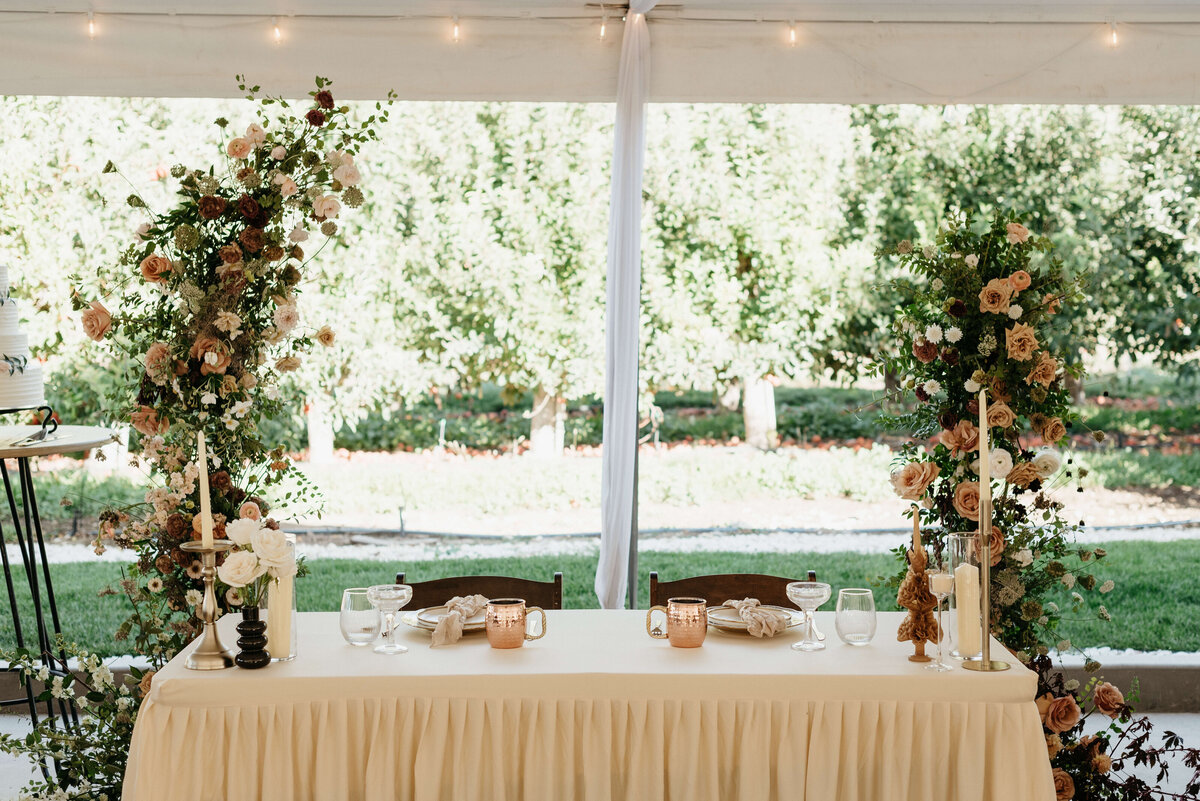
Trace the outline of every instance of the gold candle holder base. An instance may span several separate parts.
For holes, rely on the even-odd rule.
[[[216,553],[232,550],[233,545],[227,540],[216,540],[211,547],[204,547],[201,541],[186,542],[180,545],[180,549],[201,555],[202,575],[204,590],[202,603],[198,610],[198,616],[202,623],[202,630],[197,647],[188,657],[185,663],[186,668],[194,670],[216,670],[234,667],[234,654],[222,645],[216,626],[216,618],[217,606],[214,588],[216,573]]]
[[[1010,669],[1011,665],[1006,662],[991,660],[986,661],[980,660],[968,660],[963,662],[962,667],[968,670],[983,672],[1002,671]]]

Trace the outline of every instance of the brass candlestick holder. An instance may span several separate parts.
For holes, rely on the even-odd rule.
[[[989,487],[981,494],[979,540],[981,588],[980,593],[982,628],[982,645],[981,658],[965,660],[962,665],[967,670],[983,672],[1004,671],[1010,669],[1010,664],[1004,661],[992,660],[990,652],[990,574],[992,505]]]
[[[197,611],[203,627],[198,646],[188,657],[185,664],[188,669],[197,670],[216,670],[234,667],[234,654],[222,645],[216,626],[217,605],[214,588],[216,573],[216,554],[230,550],[233,544],[226,540],[216,540],[211,547],[206,547],[200,542],[186,542],[180,545],[181,549],[201,555],[202,577],[205,585],[202,603]]]

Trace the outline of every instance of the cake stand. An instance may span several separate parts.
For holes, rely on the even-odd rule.
[[[48,669],[52,677],[69,675],[66,653],[60,648],[55,656],[55,638],[62,630],[45,549],[30,464],[31,459],[40,456],[71,453],[92,449],[116,441],[115,433],[102,427],[27,425],[23,426],[0,426],[0,465],[15,542],[21,558],[20,567],[9,556],[7,534],[0,522],[0,558],[3,568],[16,645],[39,650],[42,665]],[[65,699],[51,699],[45,702],[45,716],[58,719],[65,727],[78,725],[78,712],[73,702]],[[25,684],[24,698],[0,699],[0,707],[25,704],[35,725],[39,719],[34,681]],[[18,580],[23,575],[32,605],[32,621],[22,619],[17,599]],[[8,460],[16,460],[18,487],[14,487]],[[48,776],[49,766],[42,764],[42,773]]]

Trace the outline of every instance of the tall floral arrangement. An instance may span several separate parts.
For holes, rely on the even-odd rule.
[[[1136,719],[1118,688],[1093,679],[1085,688],[1052,668],[1050,649],[1069,650],[1074,646],[1061,632],[1064,611],[1052,598],[1069,592],[1071,612],[1078,614],[1086,607],[1083,592],[1109,593],[1114,583],[1097,577],[1094,568],[1107,554],[1073,544],[1081,524],[1067,522],[1051,491],[1086,473],[1058,450],[1079,422],[1063,378],[1081,376],[1081,367],[1067,364],[1050,346],[1062,306],[1083,300],[1084,277],[1068,275],[1048,238],[1032,234],[1017,215],[1001,214],[988,221],[959,216],[939,231],[935,242],[920,247],[906,240],[883,252],[916,278],[918,289],[896,284],[908,299],[895,320],[893,332],[900,340],[900,355],[882,361],[877,368],[901,377],[902,391],[916,396],[911,412],[887,422],[912,429],[916,439],[899,450],[890,478],[897,495],[911,501],[936,549],[942,549],[949,532],[979,531],[980,493],[989,491],[993,499],[991,594],[992,634],[1039,674],[1039,702],[1059,801],[1078,797],[1087,799],[1177,797],[1147,785],[1127,770],[1146,761],[1161,768],[1172,753],[1195,766],[1200,756],[1168,733],[1163,748],[1149,748],[1149,721]],[[990,469],[993,486],[980,487],[979,452],[983,436],[991,436]],[[1085,735],[1084,705],[1114,720],[1099,733]],[[987,432],[979,429],[979,390],[988,392]],[[1102,603],[1096,612],[1102,620],[1112,619]],[[1087,670],[1094,673],[1101,666],[1088,659]]]
[[[140,435],[141,457],[151,468],[154,485],[146,494],[144,507],[104,513],[98,549],[110,540],[135,550],[138,558],[121,587],[140,609],[117,631],[117,639],[133,638],[134,649],[161,663],[193,636],[196,625],[192,612],[199,599],[200,563],[178,546],[200,534],[196,433],[203,430],[209,444],[214,530],[219,539],[237,520],[258,521],[268,530],[277,530],[267,498],[272,491],[287,501],[298,500],[306,486],[280,447],[272,449],[260,436],[260,423],[281,411],[280,384],[316,347],[332,345],[335,334],[314,312],[309,321],[299,305],[299,285],[314,254],[307,251],[318,240],[317,252],[336,235],[344,208],[356,209],[364,200],[356,154],[389,116],[382,103],[368,119],[355,123],[348,118],[349,107],[336,103],[329,80],[319,77],[307,103],[297,107],[280,97],[262,97],[239,76],[239,87],[257,107],[256,119],[243,127],[223,118],[215,120],[222,136],[222,157],[217,166],[197,170],[177,164],[169,172],[178,182],[176,206],[156,212],[135,192],[126,201],[147,217],[119,259],[129,278],[116,298],[74,297],[86,334],[123,357],[129,375],[112,399],[116,419],[126,418]],[[221,600],[231,606],[242,603],[240,588],[230,587]],[[104,172],[117,172],[111,161]]]

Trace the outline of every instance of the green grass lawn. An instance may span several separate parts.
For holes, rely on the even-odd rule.
[[[1114,618],[1111,623],[1090,619],[1067,622],[1063,634],[1080,646],[1200,651],[1200,627],[1195,626],[1195,610],[1200,607],[1200,587],[1193,578],[1200,572],[1200,540],[1162,543],[1119,542],[1106,544],[1109,555],[1096,572],[1099,580],[1114,579],[1117,588],[1109,595],[1087,594],[1097,603],[1104,603]],[[396,568],[405,570],[411,580],[425,580],[449,575],[504,574],[547,580],[555,569],[564,572],[564,601],[566,608],[593,608],[598,605],[592,589],[596,556],[548,557],[468,560],[450,559],[389,565],[373,561],[324,559],[310,562],[311,575],[299,583],[298,603],[303,611],[336,611],[342,588],[391,581]],[[801,577],[810,568],[835,587],[868,586],[876,576],[894,571],[894,562],[885,555],[776,553],[751,554],[703,553],[695,554],[642,554],[642,575],[656,569],[664,580],[713,572],[761,572]],[[63,627],[68,636],[105,655],[121,654],[124,649],[110,637],[127,609],[121,596],[96,597],[98,589],[119,578],[119,565],[104,563],[77,563],[51,566]],[[876,588],[876,600],[879,610],[895,609],[893,593]],[[0,645],[13,645],[13,631],[6,625],[0,631]],[[647,587],[644,578],[640,583],[641,607],[647,606]],[[1067,608],[1065,592],[1058,602]],[[24,604],[28,620],[27,593]]]

